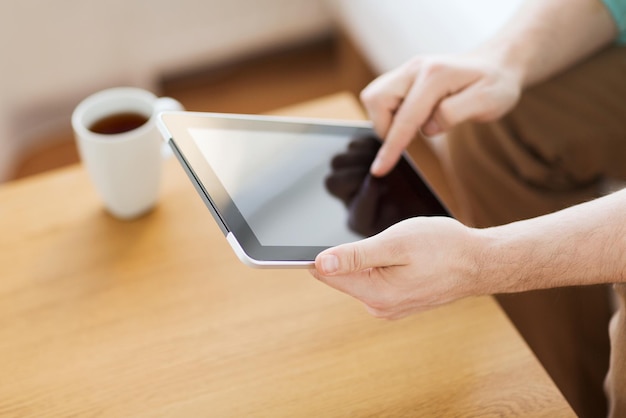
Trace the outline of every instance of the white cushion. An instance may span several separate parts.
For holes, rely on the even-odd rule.
[[[343,27],[372,66],[375,71],[384,72],[396,67],[416,54],[461,52],[477,45],[489,37],[505,23],[524,0],[387,0],[326,0],[327,5],[336,19]]]

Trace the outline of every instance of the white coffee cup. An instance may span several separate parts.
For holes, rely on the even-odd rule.
[[[183,110],[183,106],[174,99],[166,97],[158,98],[152,93],[143,89],[128,87],[117,87],[98,92],[84,99],[75,109],[72,115],[72,124],[81,159],[108,211],[117,218],[126,220],[138,217],[151,210],[157,204],[163,159],[161,150],[163,142],[156,126],[156,115],[163,110]],[[94,125],[106,118],[124,114],[134,114],[144,116],[146,121],[143,125],[120,133],[98,133],[93,131]]]

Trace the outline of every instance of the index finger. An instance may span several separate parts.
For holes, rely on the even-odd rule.
[[[420,128],[428,119],[444,91],[437,83],[426,82],[423,76],[417,75],[415,81],[409,90],[404,100],[393,117],[388,133],[370,169],[371,174],[379,177],[388,174],[400,159],[402,153],[417,133]]]
[[[373,123],[375,131],[382,137],[386,136],[393,120],[393,116],[402,102],[408,92],[413,81],[412,75],[401,66],[378,77],[362,90],[360,95],[360,99],[370,119]]]
[[[395,166],[404,150],[415,136],[420,128],[427,122],[436,111],[439,104],[443,99],[462,89],[471,81],[459,74],[451,77],[452,68],[443,64],[431,64],[420,69],[416,75],[414,81],[403,102],[395,114],[383,145],[379,151],[370,171],[374,176],[381,176],[386,174]]]

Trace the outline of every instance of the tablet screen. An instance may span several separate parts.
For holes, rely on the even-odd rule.
[[[184,112],[163,119],[172,134],[171,143],[201,192],[209,202],[228,232],[232,231],[244,249],[255,253],[255,257],[262,259],[281,256],[287,259],[309,259],[324,248],[361,239],[375,234],[397,222],[413,216],[448,215],[446,210],[405,157],[390,174],[382,178],[371,177],[369,168],[381,143],[369,126],[357,123],[353,125],[282,120]]]
[[[333,157],[345,151],[351,138],[345,136],[314,133],[298,134],[287,132],[192,128],[190,134],[202,154],[214,170],[233,202],[247,221],[261,245],[272,246],[286,245],[291,246],[330,246],[363,238],[349,227],[348,213],[343,203],[327,189],[325,182],[332,174],[331,161]],[[237,158],[224,158],[229,155]]]

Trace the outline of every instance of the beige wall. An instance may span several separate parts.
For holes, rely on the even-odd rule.
[[[68,121],[70,111],[82,97],[100,88],[118,85],[134,85],[153,89],[159,75],[201,65],[216,64],[252,53],[318,36],[331,28],[329,18],[319,0],[59,0],[52,2],[43,0],[5,1],[0,6],[0,181],[5,178],[14,157],[38,140],[41,132]]]

